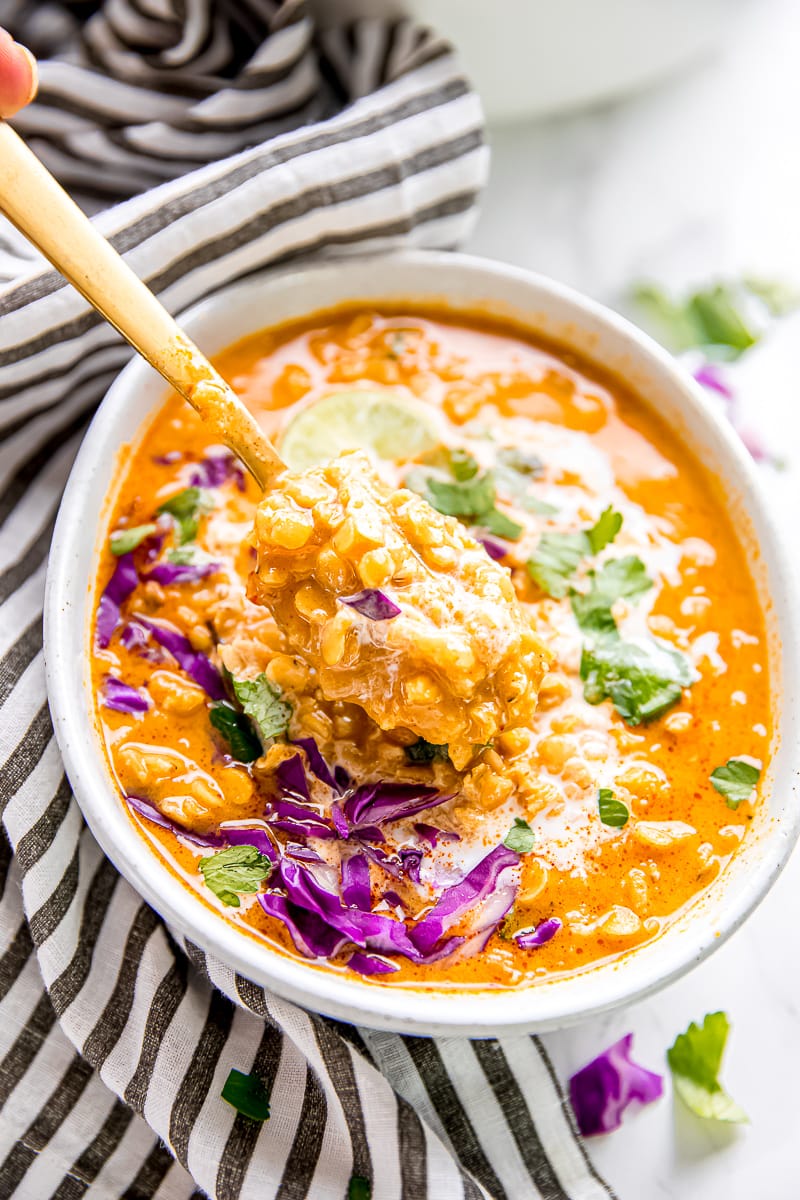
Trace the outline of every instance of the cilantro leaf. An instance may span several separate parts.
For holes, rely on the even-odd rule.
[[[368,1180],[362,1176],[352,1175],[348,1187],[347,1200],[371,1200],[372,1192],[371,1186]]]
[[[279,688],[272,684],[263,673],[253,680],[232,680],[234,692],[246,715],[254,721],[265,745],[275,738],[285,735],[287,731],[292,712],[291,706],[283,699]]]
[[[490,470],[480,475],[477,462],[472,455],[465,451],[456,449],[449,452],[447,461],[453,480],[442,480],[432,476],[420,480],[418,472],[413,472],[406,477],[406,485],[421,491],[428,503],[443,514],[456,517],[469,523],[479,525],[496,536],[517,540],[523,532],[523,526],[496,508],[495,476]]]
[[[269,859],[252,845],[244,844],[231,847],[200,859],[198,866],[209,889],[227,906],[240,907],[239,893],[255,893],[272,872],[272,865]]]
[[[502,492],[506,492],[516,505],[525,510],[543,515],[552,515],[558,511],[555,506],[542,500],[530,491],[531,480],[539,477],[543,470],[543,464],[537,456],[529,452],[513,448],[505,448],[498,451],[492,474],[496,485]]]
[[[700,346],[714,346],[724,348],[728,357],[737,357],[758,341],[759,332],[752,328],[742,310],[746,306],[748,292],[758,296],[767,305],[764,295],[746,282],[740,283],[719,283],[691,294],[684,301],[674,301],[657,287],[648,285],[638,287],[634,292],[634,300],[654,321],[663,341],[677,352]]]
[[[249,719],[244,713],[240,713],[225,701],[213,703],[209,710],[209,718],[212,726],[220,732],[229,744],[233,757],[244,763],[253,762],[262,755],[263,749],[260,741],[254,732]]]
[[[676,650],[656,638],[625,641],[617,635],[604,637],[584,647],[579,671],[584,682],[584,696],[588,703],[597,704],[607,698],[611,699],[617,711],[630,726],[653,720],[680,699],[683,688],[694,682],[689,662]]]
[[[581,561],[589,551],[588,539],[584,532],[576,533],[544,533],[540,539],[535,552],[527,561],[526,568],[533,581],[548,595],[556,599],[561,599],[566,596],[569,589],[568,580],[573,576]]]
[[[494,535],[514,541],[519,539],[523,531],[523,526],[496,508],[494,508],[482,515],[479,522],[481,526]]]
[[[598,572],[589,572],[590,588],[587,593],[572,592],[571,601],[574,614],[579,625],[585,633],[610,633],[616,626],[610,610],[617,598],[636,599],[653,586],[642,560],[636,556],[625,556],[605,563]]]
[[[113,555],[118,556],[131,552],[156,531],[156,526],[153,522],[136,526],[114,531],[110,537],[110,548]]]
[[[676,1093],[692,1112],[704,1118],[737,1123],[747,1122],[747,1116],[725,1091],[717,1079],[730,1026],[725,1012],[706,1014],[701,1027],[692,1021],[685,1033],[679,1034],[667,1054]]]
[[[270,1094],[261,1080],[255,1074],[247,1074],[232,1068],[221,1091],[221,1097],[240,1113],[254,1121],[262,1122],[270,1118]]]
[[[629,819],[629,810],[623,802],[615,798],[613,791],[607,788],[601,788],[598,792],[598,809],[601,822],[606,825],[613,828],[623,828]]]
[[[157,510],[160,513],[167,513],[175,519],[179,534],[179,543],[183,544],[195,540],[198,531],[200,517],[211,510],[214,505],[213,496],[208,489],[192,486],[177,493],[159,506]]]
[[[525,854],[531,851],[535,843],[535,833],[526,820],[516,817],[505,839],[503,844],[508,848],[520,854]]]
[[[740,804],[750,799],[761,774],[760,768],[740,758],[730,758],[724,766],[718,767],[711,773],[710,779],[715,789],[725,797],[728,807],[735,810]]]
[[[597,554],[607,545],[614,541],[622,526],[623,520],[622,514],[614,510],[612,506],[608,506],[601,514],[596,523],[585,532],[590,545],[591,553]]]
[[[414,743],[405,747],[405,754],[407,759],[414,764],[428,764],[438,759],[446,760],[448,756],[448,745],[431,743],[421,737]]]
[[[592,527],[573,533],[546,533],[542,535],[535,551],[526,565],[529,575],[545,593],[556,599],[564,598],[569,590],[568,581],[574,574],[583,558],[599,552],[614,540],[623,524],[622,515],[609,506],[600,516]]]
[[[501,466],[509,469],[517,474],[537,478],[543,474],[544,464],[539,456],[529,451],[514,447],[505,447],[497,451],[497,463]]]

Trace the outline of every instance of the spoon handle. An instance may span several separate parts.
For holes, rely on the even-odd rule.
[[[152,292],[105,239],[22,140],[6,123],[0,120],[0,211],[131,345],[194,407],[206,424],[234,451],[263,489],[285,468],[278,454],[245,406],[192,341],[186,336]]]

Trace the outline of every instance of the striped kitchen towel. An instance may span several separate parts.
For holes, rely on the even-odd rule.
[[[336,1200],[371,1193],[373,1199],[599,1200],[612,1194],[590,1168],[543,1047],[532,1037],[507,1042],[415,1039],[343,1026],[285,1003],[174,938],[102,854],[82,821],[54,742],[44,686],[41,615],[47,553],[59,498],[88,417],[131,351],[4,226],[0,236],[0,550],[0,1200],[218,1197],[222,1200]],[[480,108],[443,43],[407,23],[367,23],[321,35],[294,0],[133,0],[64,4],[0,0],[0,21],[41,56],[41,99],[16,121],[51,167],[94,209],[119,202],[96,219],[174,312],[255,269],[311,254],[331,256],[404,244],[449,247],[468,234],[487,167]],[[258,1073],[271,1092],[272,1117],[261,1126],[243,1118],[219,1098],[230,1069]]]

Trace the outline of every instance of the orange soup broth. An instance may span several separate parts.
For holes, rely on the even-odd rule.
[[[479,415],[490,429],[494,418],[516,416],[584,434],[610,457],[617,484],[676,543],[691,538],[695,553],[682,561],[679,581],[662,584],[648,621],[656,633],[668,628],[677,648],[707,633],[710,657],[700,665],[701,675],[670,715],[632,729],[605,702],[610,732],[622,754],[653,765],[669,783],[635,799],[639,820],[690,822],[697,834],[691,845],[650,852],[621,829],[587,853],[584,871],[550,871],[546,890],[525,910],[525,927],[551,916],[580,913],[585,928],[616,904],[636,908],[636,887],[645,882],[648,914],[634,937],[574,931],[568,920],[558,936],[533,952],[495,934],[484,952],[466,960],[420,966],[401,959],[398,973],[368,980],[373,986],[506,987],[573,972],[624,953],[653,938],[724,870],[753,818],[756,801],[731,810],[708,782],[711,772],[734,755],[766,760],[771,736],[770,694],[764,621],[745,554],[723,509],[719,484],[625,384],[563,349],[478,314],[456,318],[440,312],[363,311],[347,308],[249,336],[216,357],[215,364],[274,439],[299,409],[338,387],[400,387],[443,409],[455,428]],[[186,403],[174,395],[168,398],[123,466],[125,476],[108,528],[150,522],[156,507],[176,491],[176,466],[157,461],[180,449],[187,460],[198,459],[213,440]],[[98,707],[98,720],[113,769],[115,747],[135,733],[137,742],[181,749],[226,789],[231,776],[247,769],[219,762],[204,708],[183,717],[151,710],[142,720]],[[219,908],[197,873],[197,854],[169,832],[130,815],[169,867],[210,906]],[[94,653],[93,672],[97,696],[108,671],[146,691],[153,664],[123,648],[116,637],[108,650]],[[224,910],[239,927],[297,956],[286,929],[247,897],[240,908]],[[156,614],[185,631],[192,621],[193,587],[165,589]],[[243,492],[225,492],[230,515],[246,527],[260,494],[249,476]],[[523,600],[549,605],[521,570],[514,579]],[[256,792],[229,817],[263,816],[264,797]],[[243,578],[251,568],[251,550],[243,543],[235,560]],[[104,551],[97,594],[111,575],[114,558]],[[320,969],[348,970],[340,963],[320,962]],[[567,470],[553,484],[573,483]]]

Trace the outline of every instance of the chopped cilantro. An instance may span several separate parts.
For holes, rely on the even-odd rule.
[[[208,489],[193,486],[182,490],[159,506],[157,512],[170,514],[175,519],[181,545],[194,540],[198,531],[200,517],[211,510],[214,504],[212,494]]]
[[[548,595],[556,599],[564,598],[569,590],[569,581],[588,552],[588,541],[585,532],[576,533],[545,533],[541,537],[534,554],[527,561],[526,568],[533,581]]]
[[[246,1074],[236,1069],[231,1069],[221,1093],[221,1097],[241,1114],[254,1121],[262,1122],[270,1118],[270,1095],[262,1081],[255,1074]]]
[[[597,521],[586,533],[592,553],[597,554],[615,539],[621,528],[623,521],[622,514],[616,511],[609,505],[601,514]]]
[[[275,738],[285,735],[287,731],[292,712],[291,706],[283,700],[280,690],[262,674],[253,680],[232,680],[234,692],[246,715],[254,721],[265,745]]]
[[[569,580],[575,573],[582,559],[598,552],[613,541],[622,526],[622,515],[609,507],[600,516],[595,524],[588,529],[572,533],[546,533],[542,535],[535,551],[526,565],[529,575],[545,593],[556,599],[564,598],[569,590]]]
[[[638,556],[626,556],[619,559],[612,559],[605,563],[598,572],[589,572],[590,590],[585,593],[572,592],[571,601],[574,614],[579,625],[585,633],[611,633],[616,626],[610,609],[617,598],[636,599],[652,587],[652,581],[647,574],[644,564]]]
[[[405,754],[408,760],[415,764],[428,764],[436,760],[446,760],[448,756],[448,745],[431,743],[421,737],[414,743],[405,747]]]
[[[255,893],[272,872],[272,865],[269,859],[252,845],[243,844],[230,847],[212,855],[200,859],[198,866],[209,889],[227,906],[236,907],[240,905],[239,894]]]
[[[502,492],[506,492],[516,505],[525,510],[543,515],[552,515],[558,511],[556,507],[542,500],[531,492],[530,487],[531,480],[540,476],[543,470],[543,464],[537,455],[513,448],[505,448],[498,451],[492,474],[496,485]]]
[[[149,523],[114,531],[110,537],[110,548],[113,555],[118,556],[131,552],[156,531],[156,524]]]
[[[505,839],[503,844],[508,848],[520,854],[525,854],[531,851],[535,843],[535,833],[526,820],[516,817]]]
[[[701,1027],[692,1021],[685,1033],[678,1035],[666,1055],[673,1077],[675,1091],[691,1111],[703,1118],[735,1123],[747,1122],[748,1118],[740,1106],[733,1101],[723,1088],[718,1078],[730,1026],[725,1012],[706,1014]]]
[[[248,716],[235,710],[226,700],[212,704],[209,710],[209,718],[212,726],[222,734],[228,743],[233,757],[244,763],[249,763],[262,756],[263,750],[260,740],[254,732]]]
[[[480,474],[477,462],[472,455],[462,450],[456,449],[448,452],[447,465],[453,478],[449,480],[442,480],[432,476],[421,477],[418,471],[411,472],[406,478],[406,485],[420,491],[431,505],[440,512],[486,529],[497,536],[517,541],[524,527],[497,509],[494,473],[490,471]]]
[[[497,463],[503,467],[508,468],[518,474],[536,478],[540,477],[544,470],[544,464],[539,456],[529,451],[514,447],[506,447],[497,451]]]
[[[368,1180],[362,1176],[352,1175],[348,1187],[347,1200],[371,1200],[372,1192],[371,1186]]]
[[[653,638],[625,641],[617,634],[610,633],[583,647],[579,674],[584,681],[584,696],[588,703],[597,704],[607,698],[611,699],[618,712],[630,726],[653,720],[680,699],[683,688],[694,682],[689,662],[680,653],[660,640]]]
[[[728,807],[735,810],[740,804],[750,799],[761,774],[760,768],[745,760],[738,758],[730,758],[725,765],[715,769],[710,776],[712,784],[717,791],[725,797]]]
[[[601,822],[606,825],[613,828],[623,828],[629,819],[629,810],[623,802],[615,798],[613,791],[607,788],[601,788],[598,792],[598,809]]]
[[[718,356],[735,358],[757,342],[763,329],[754,326],[750,314],[754,297],[773,316],[780,316],[799,306],[800,296],[784,285],[747,278],[739,282],[719,283],[691,294],[683,300],[674,300],[656,286],[646,285],[636,288],[632,296],[643,312],[649,315],[662,340],[677,352],[696,347],[715,347]]]

